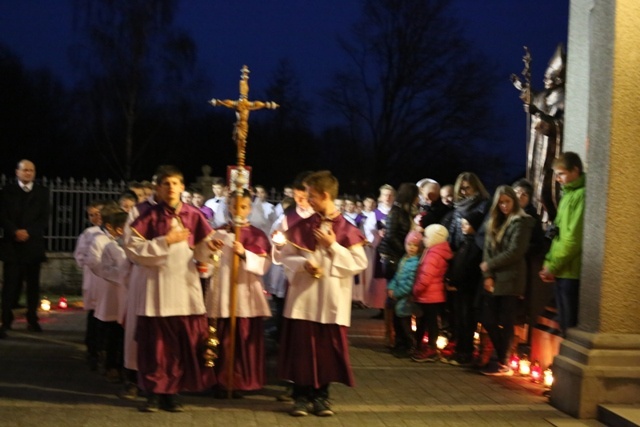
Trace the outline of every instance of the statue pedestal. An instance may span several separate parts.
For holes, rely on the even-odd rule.
[[[640,334],[621,334],[589,333],[574,329],[570,329],[560,348],[560,354],[555,358],[553,367],[554,383],[551,393],[551,402],[553,406],[577,418],[598,418],[598,405],[602,403],[631,404],[640,403]]]

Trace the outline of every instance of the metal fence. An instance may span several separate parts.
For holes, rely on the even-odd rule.
[[[45,178],[37,178],[37,182],[48,188],[49,192],[51,211],[48,228],[45,235],[48,252],[73,252],[78,235],[89,225],[86,214],[86,208],[93,200],[106,200],[111,199],[116,200],[127,188],[127,184],[123,181],[115,182],[111,180],[101,181],[97,179],[91,181],[85,178],[78,180],[72,178],[66,179],[49,179]],[[272,187],[267,198],[274,203],[278,203],[282,196]],[[9,178],[4,175],[0,175],[0,189],[8,183],[15,182],[15,177]]]
[[[128,187],[124,181],[116,182],[109,180],[102,182],[98,180],[90,181],[86,179],[76,180],[72,178],[64,180],[59,178],[53,179],[42,178],[37,181],[49,189],[51,212],[48,228],[45,235],[48,252],[72,252],[75,247],[75,243],[79,234],[89,225],[86,216],[86,206],[94,200],[103,199],[116,199]],[[14,177],[8,178],[4,175],[0,175],[0,187],[14,181]]]

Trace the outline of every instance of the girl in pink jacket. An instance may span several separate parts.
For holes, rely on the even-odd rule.
[[[448,261],[454,257],[448,242],[448,230],[440,224],[432,224],[425,229],[424,236],[425,250],[417,272],[413,290],[414,301],[422,310],[422,317],[418,318],[416,334],[417,352],[411,359],[417,362],[434,362],[440,359],[436,345],[439,330],[438,317],[441,305],[446,301],[444,278],[448,268]],[[428,334],[428,346],[425,350],[421,348],[425,330]]]

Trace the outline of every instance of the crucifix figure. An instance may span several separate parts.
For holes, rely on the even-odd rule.
[[[239,212],[245,186],[248,182],[248,175],[245,170],[245,158],[246,144],[249,127],[248,120],[250,112],[264,108],[274,109],[279,106],[274,102],[250,101],[248,97],[249,89],[248,81],[249,77],[249,70],[246,65],[241,68],[241,78],[239,84],[240,95],[238,100],[223,100],[213,99],[208,102],[214,106],[221,105],[236,111],[236,120],[233,137],[237,147],[237,172],[233,178],[233,185],[235,189],[235,209],[234,222],[235,244],[240,244],[241,229],[245,224],[245,219],[236,213]],[[238,254],[234,252],[231,274],[229,297],[229,347],[225,349],[229,362],[227,372],[227,386],[228,398],[232,397],[233,388],[236,329],[237,284],[240,259]]]
[[[246,144],[249,129],[248,120],[250,112],[256,110],[265,108],[270,109],[274,109],[280,106],[274,102],[249,101],[248,97],[249,89],[248,81],[250,72],[246,64],[241,70],[241,78],[239,84],[239,88],[240,96],[238,100],[223,100],[213,99],[209,101],[211,105],[216,106],[221,105],[236,110],[236,122],[233,137],[237,145],[238,155],[237,165],[240,169],[244,167]]]

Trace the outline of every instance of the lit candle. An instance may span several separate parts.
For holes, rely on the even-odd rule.
[[[46,297],[42,299],[41,302],[40,308],[44,311],[49,311],[51,308],[51,303]]]
[[[272,236],[272,240],[274,244],[280,246],[280,245],[284,245],[286,243],[286,239],[284,235],[281,231],[275,231]]]
[[[528,360],[526,356],[522,356],[524,357],[519,361],[519,374],[523,376],[526,376],[530,375],[531,371],[531,362]]]
[[[531,378],[533,382],[538,383],[542,380],[542,369],[538,361],[535,361],[531,366]]]
[[[63,296],[61,296],[58,303],[58,308],[60,309],[64,309],[68,308],[68,304],[67,299]]]
[[[443,349],[448,345],[448,340],[446,337],[442,336],[438,336],[436,341],[436,345],[438,349],[442,350]]]
[[[548,388],[551,388],[553,383],[554,379],[551,368],[549,368],[544,371],[543,376],[543,385]]]
[[[517,354],[513,353],[509,361],[509,365],[511,369],[515,371],[519,370],[519,365],[520,359]]]

